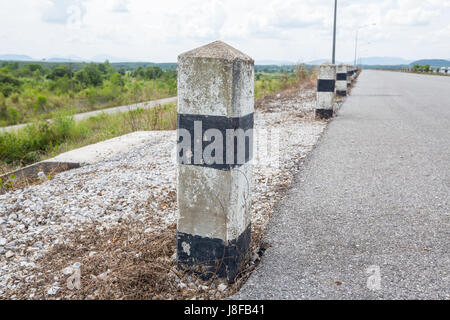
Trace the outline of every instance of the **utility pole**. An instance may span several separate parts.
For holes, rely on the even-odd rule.
[[[70,80],[71,92],[73,92],[73,76],[72,65],[72,61],[70,60],[69,59],[70,63],[69,61],[70,69]]]
[[[359,30],[358,28],[356,32],[355,45],[355,51],[354,64],[356,67],[357,60],[356,62],[357,58],[357,50],[358,38],[358,34]]]
[[[333,47],[332,60],[332,64],[335,64],[336,60],[335,58],[336,56],[336,32],[337,14],[337,0],[335,0],[334,18],[334,22],[333,37]]]
[[[361,26],[356,29],[355,46],[355,51],[354,64],[356,67],[357,59],[357,54],[358,38],[358,34],[360,29],[366,28],[371,26],[375,26],[377,24],[375,23],[372,24]]]

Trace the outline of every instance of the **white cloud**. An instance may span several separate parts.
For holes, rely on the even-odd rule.
[[[42,17],[45,22],[61,24],[74,23],[74,19],[81,20],[84,15],[86,11],[83,5],[84,0],[50,0],[47,6],[43,11]]]
[[[419,7],[408,10],[406,9],[397,9],[391,10],[387,13],[386,18],[386,22],[387,22],[393,25],[412,26],[412,27],[416,26],[420,26],[429,25],[433,19],[439,16],[440,12],[437,10],[427,10]]]
[[[128,9],[129,3],[129,1],[127,0],[116,0],[114,4],[113,9],[112,11],[118,13],[125,13],[129,12],[129,7]]]
[[[75,55],[89,58],[99,54],[108,54],[133,60],[174,61],[179,53],[217,39],[226,41],[257,59],[286,60],[311,60],[330,56],[331,50],[333,7],[333,0],[163,0],[16,0],[12,1],[0,0],[0,29],[3,37],[1,53],[21,53],[39,57]],[[448,38],[447,30],[450,19],[450,0],[338,0],[338,60],[349,60],[353,57],[355,31],[360,26],[376,23],[375,27],[361,29],[359,33],[361,43],[371,43],[363,48],[366,55],[377,55],[402,56],[406,58],[421,58],[431,54],[450,56],[449,48],[439,44],[439,38]]]

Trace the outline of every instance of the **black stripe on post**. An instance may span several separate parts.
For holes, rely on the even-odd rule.
[[[321,119],[329,119],[333,117],[333,109],[316,109],[316,118]]]
[[[347,79],[347,74],[345,73],[337,73],[337,76],[336,74],[337,81],[346,81]]]
[[[247,253],[249,252],[251,237],[251,228],[250,224],[245,231],[236,239],[226,242],[222,240],[177,232],[177,260],[179,268],[186,269],[199,275],[205,280],[207,280],[214,276],[228,279],[230,282],[234,280],[241,269],[241,264],[248,260]],[[184,251],[183,244],[190,247],[190,255]]]
[[[323,79],[318,79],[318,86],[317,91],[320,92],[334,92],[335,90],[335,80]]]
[[[178,163],[205,167],[228,171],[229,170],[240,167],[251,160],[253,156],[253,142],[254,112],[243,117],[239,117],[231,118],[223,116],[209,116],[201,115],[177,114],[177,128],[186,130],[190,135],[191,139],[190,143],[192,155],[183,154],[187,150],[180,150],[177,153]],[[221,163],[215,163],[209,164],[204,162],[196,163],[195,159],[199,158],[203,160],[203,155],[205,148],[214,143],[214,139],[205,141],[205,132],[210,129],[215,129],[219,130],[222,136],[222,142],[223,158]],[[233,157],[233,161],[227,161],[228,152],[233,152],[227,149],[227,130],[237,130],[241,129],[247,134],[244,138],[245,140],[240,145],[237,137],[234,138]],[[244,146],[245,158],[244,162],[240,161],[239,156],[239,145]],[[201,150],[195,150],[195,140],[197,134],[202,141]],[[177,143],[183,145],[188,142],[183,141],[182,136],[179,129],[177,132]],[[195,123],[201,123],[201,132],[195,132]],[[202,153],[196,157],[197,151]],[[215,157],[215,152],[211,155]]]

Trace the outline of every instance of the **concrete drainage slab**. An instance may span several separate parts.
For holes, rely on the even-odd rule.
[[[96,163],[111,157],[115,155],[146,144],[150,142],[154,139],[154,131],[138,131],[135,132],[87,146],[64,153],[50,159],[40,162],[31,165],[0,176],[1,180],[6,180],[13,175],[20,179],[36,177],[41,171],[47,174],[52,173],[56,173],[69,170],[83,166]]]

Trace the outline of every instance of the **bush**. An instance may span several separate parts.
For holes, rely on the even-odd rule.
[[[14,77],[8,73],[7,69],[3,68],[1,69],[0,70],[0,91],[3,95],[3,96],[7,97],[13,93],[14,92],[19,92],[22,82]]]
[[[71,74],[71,73],[70,69],[66,66],[65,65],[61,65],[54,68],[47,77],[48,79],[55,80],[59,78],[67,77],[69,78]]]
[[[111,84],[118,87],[122,87],[126,84],[125,83],[123,79],[121,74],[120,73],[116,73],[112,76],[111,80]]]
[[[46,108],[45,107],[47,103],[47,98],[44,96],[38,96],[37,101],[37,103],[40,109]]]
[[[47,153],[69,138],[72,130],[75,126],[75,122],[72,117],[58,116],[50,123],[45,121],[32,124],[15,133],[4,132],[0,134],[0,161],[10,164],[15,164],[26,165],[38,161],[43,153]]]

